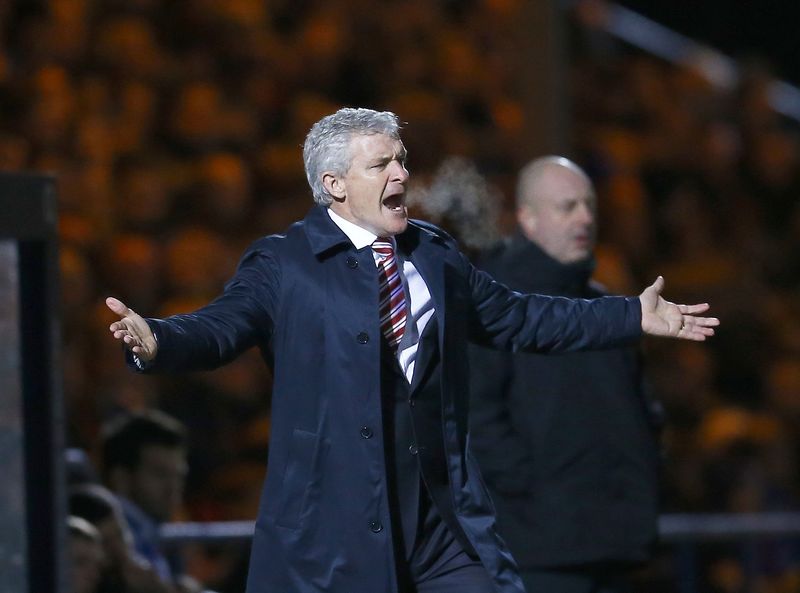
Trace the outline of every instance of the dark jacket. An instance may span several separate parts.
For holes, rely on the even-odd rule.
[[[498,510],[498,527],[521,568],[564,566],[603,562],[640,562],[647,559],[656,536],[658,502],[656,417],[643,392],[639,352],[634,346],[548,356],[527,353],[511,354],[474,347],[471,353],[472,371],[471,444]],[[518,291],[594,299],[604,293],[589,279],[594,267],[591,260],[571,265],[560,264],[522,236],[518,234],[503,246],[486,256],[479,266],[499,281]]]
[[[248,593],[389,593],[397,590],[387,493],[382,420],[377,270],[369,247],[357,250],[320,206],[284,234],[261,238],[247,251],[223,295],[196,313],[149,321],[160,344],[153,370],[210,369],[231,359],[246,348],[257,344],[273,368],[274,381],[268,470],[252,547]],[[555,350],[594,347],[630,342],[640,336],[641,312],[639,300],[613,297],[592,302],[519,295],[505,289],[468,263],[448,236],[432,226],[412,221],[397,241],[399,250],[414,263],[428,286],[436,309],[439,356],[430,358],[441,378],[441,425],[437,431],[420,434],[420,447],[441,453],[420,458],[423,474],[445,481],[458,522],[502,593],[522,592],[513,562],[495,530],[491,504],[467,445],[468,372],[465,346],[470,338],[501,348]],[[428,373],[431,369],[417,368],[415,373]]]

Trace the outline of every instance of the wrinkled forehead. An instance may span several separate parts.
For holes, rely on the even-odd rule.
[[[348,151],[351,162],[357,159],[390,158],[396,158],[400,160],[404,160],[407,153],[401,139],[384,133],[354,133],[351,137],[348,144]]]

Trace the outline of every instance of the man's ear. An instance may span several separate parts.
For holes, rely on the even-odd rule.
[[[522,206],[517,209],[516,216],[519,226],[525,236],[530,239],[534,236],[536,232],[537,218],[532,209],[526,206]]]
[[[332,172],[327,171],[322,174],[322,181],[323,185],[329,194],[339,201],[343,201],[346,196],[346,190],[344,180]]]

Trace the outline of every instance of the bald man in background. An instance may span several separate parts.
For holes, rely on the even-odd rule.
[[[545,357],[539,354],[498,352],[473,346],[471,353],[472,377],[471,442],[497,508],[498,527],[518,563],[528,593],[617,593],[631,591],[629,571],[649,559],[657,533],[657,413],[644,394],[639,352],[636,346]],[[507,286],[518,291],[576,298],[595,298],[606,294],[592,279],[596,233],[596,194],[589,178],[576,164],[563,157],[551,156],[532,161],[520,172],[517,191],[517,233],[483,259],[478,265]]]

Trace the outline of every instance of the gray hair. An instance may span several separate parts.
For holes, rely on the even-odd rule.
[[[352,158],[348,148],[353,135],[384,134],[396,140],[400,139],[400,126],[398,118],[394,113],[387,111],[380,112],[364,108],[342,108],[336,112],[324,117],[312,126],[304,142],[303,155],[306,174],[315,202],[321,205],[329,205],[334,199],[327,191],[322,182],[322,173],[330,171],[338,175],[344,175],[349,170]]]
[[[589,177],[577,164],[563,156],[551,155],[547,155],[533,160],[523,167],[518,176],[516,195],[516,206],[520,208],[533,205],[532,193],[543,172],[550,167],[557,166],[563,167],[572,171],[584,177],[591,184]]]

